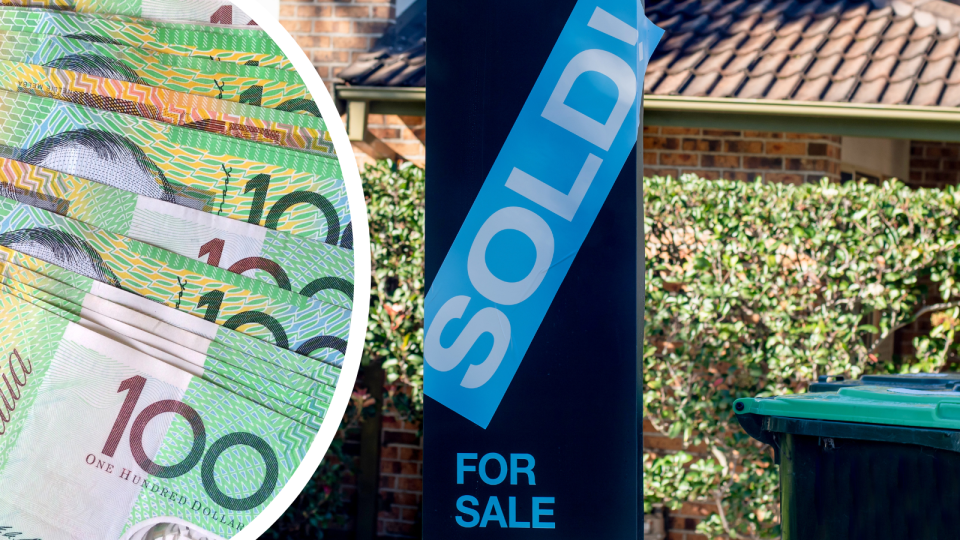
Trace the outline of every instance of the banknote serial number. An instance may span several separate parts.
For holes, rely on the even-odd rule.
[[[13,527],[4,525],[0,525],[0,538],[14,538],[18,540],[43,540],[37,537],[31,538],[24,538],[25,533],[16,531]]]

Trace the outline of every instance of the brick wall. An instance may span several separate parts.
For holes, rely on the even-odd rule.
[[[910,151],[910,175],[908,184],[914,187],[935,188],[942,188],[948,185],[956,185],[960,179],[960,144],[956,143],[929,142],[923,141],[912,141]]]
[[[667,532],[667,540],[708,540],[706,536],[696,533],[696,525],[716,510],[715,505],[703,503],[686,503],[677,511],[665,510],[665,528]],[[683,450],[697,457],[707,457],[707,448],[703,446],[685,446],[681,438],[670,438],[658,432],[646,418],[643,423],[643,450],[645,454],[650,453],[657,455],[671,454]]]
[[[378,536],[387,537],[421,538],[420,525],[421,521],[419,512],[423,489],[422,482],[423,461],[422,456],[422,441],[419,435],[420,426],[402,420],[396,412],[392,411],[384,414],[382,425],[380,485],[379,491],[381,500],[378,527]]]
[[[329,88],[339,72],[353,61],[356,55],[367,52],[383,31],[395,18],[394,0],[280,0],[280,21],[304,50]]]
[[[425,167],[425,117],[370,114],[368,118],[368,132],[374,137],[373,142],[355,143],[354,148],[361,166],[375,159],[388,158],[396,160],[401,159],[415,163],[418,167]]]
[[[644,170],[646,175],[676,176],[692,172],[710,179],[722,178],[752,181],[760,176],[764,181],[793,183],[816,182],[825,176],[834,180],[840,179],[841,140],[840,136],[775,132],[742,131],[644,126]]]

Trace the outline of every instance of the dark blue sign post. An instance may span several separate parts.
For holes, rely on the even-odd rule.
[[[428,540],[460,538],[636,538],[640,521],[638,385],[638,210],[637,140],[642,72],[661,33],[644,18],[636,0],[433,0],[430,4],[430,52],[428,56],[427,271],[425,371],[424,537]]]

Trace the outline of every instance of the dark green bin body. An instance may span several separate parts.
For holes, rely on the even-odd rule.
[[[960,539],[960,430],[775,416],[737,413],[740,424],[752,437],[773,446],[779,464],[782,540],[915,540]],[[940,391],[953,388],[954,383],[941,380],[939,384],[908,378],[891,380],[886,376],[875,381],[863,380],[821,384],[818,391],[827,392],[852,386],[895,386]]]

